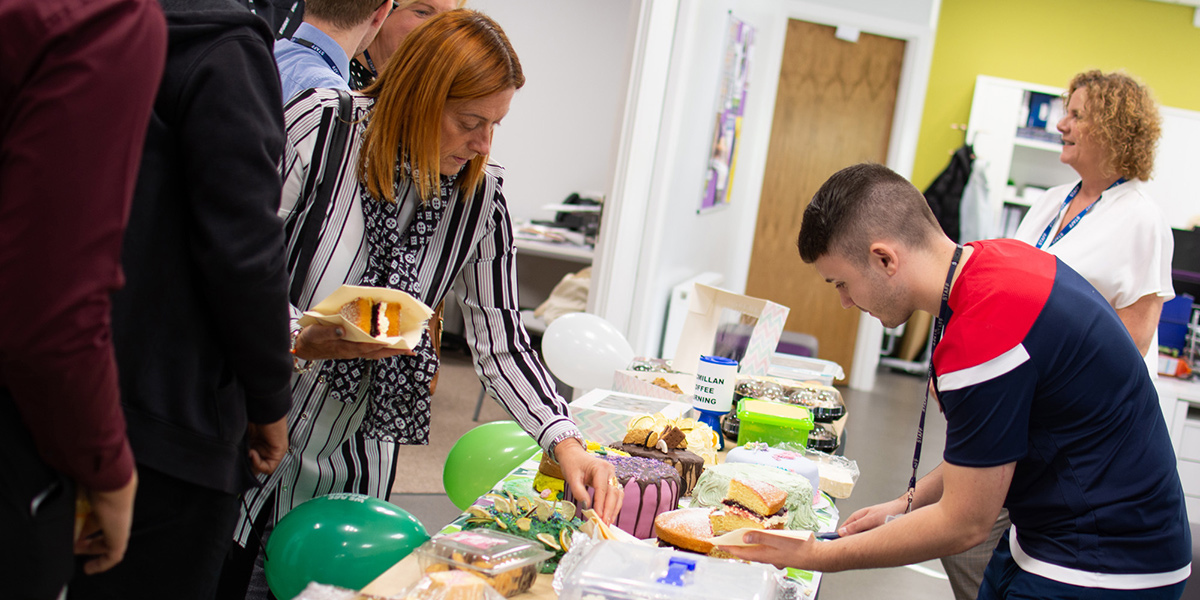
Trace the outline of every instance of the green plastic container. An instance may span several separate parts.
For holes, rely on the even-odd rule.
[[[740,424],[737,441],[739,446],[752,442],[763,442],[773,446],[786,441],[805,447],[809,433],[815,426],[811,413],[807,408],[794,405],[747,398],[742,400],[738,404],[737,414]]]

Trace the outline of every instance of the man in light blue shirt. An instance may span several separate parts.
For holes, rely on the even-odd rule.
[[[392,0],[329,0],[308,0],[305,5],[303,22],[290,39],[276,40],[274,53],[279,70],[285,103],[300,92],[312,88],[328,88],[349,90],[349,57],[356,55],[370,44],[392,8]]]

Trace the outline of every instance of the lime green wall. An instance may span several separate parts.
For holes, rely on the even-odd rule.
[[[1060,87],[1066,86],[1074,73],[1095,67],[1107,71],[1122,69],[1140,79],[1152,89],[1160,104],[1200,111],[1200,29],[1192,26],[1194,8],[1144,0],[942,0],[935,46],[912,179],[917,188],[924,189],[948,163],[949,153],[963,142],[963,132],[950,129],[951,124],[967,124],[976,75],[981,74]]]

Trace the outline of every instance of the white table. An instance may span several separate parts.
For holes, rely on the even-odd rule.
[[[517,296],[521,309],[534,309],[546,300],[553,288],[567,274],[577,272],[592,263],[594,252],[592,247],[517,238],[514,242],[517,252]],[[463,318],[456,301],[447,301],[443,320],[444,331],[460,335],[464,333]]]
[[[514,243],[520,255],[533,256],[578,263],[586,265],[592,263],[594,255],[594,249],[589,246],[580,246],[568,243],[557,243],[517,238]]]
[[[592,264],[594,251],[591,247],[572,244],[530,240],[517,238],[515,244],[517,252],[516,265],[518,284],[518,300],[522,309],[532,309],[538,306],[548,298],[553,288],[568,274],[576,272]]]

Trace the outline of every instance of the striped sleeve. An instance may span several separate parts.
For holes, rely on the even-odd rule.
[[[558,395],[552,378],[537,355],[521,322],[517,294],[513,227],[497,181],[489,177],[488,185],[495,185],[493,211],[489,218],[488,232],[481,239],[460,274],[456,287],[465,319],[467,341],[472,345],[476,369],[491,394],[496,397],[516,421],[547,451],[554,440],[565,434],[578,434],[579,430],[569,416],[565,400]]]
[[[320,99],[315,90],[308,90],[289,102],[285,111],[286,141],[280,169],[283,182],[279,216],[284,222],[289,274],[293,265],[293,249],[300,220],[298,210],[302,210],[307,192],[306,185],[313,157],[314,139],[317,135],[323,111]],[[294,333],[299,330],[298,321],[303,312],[296,306],[289,304],[291,328]]]

